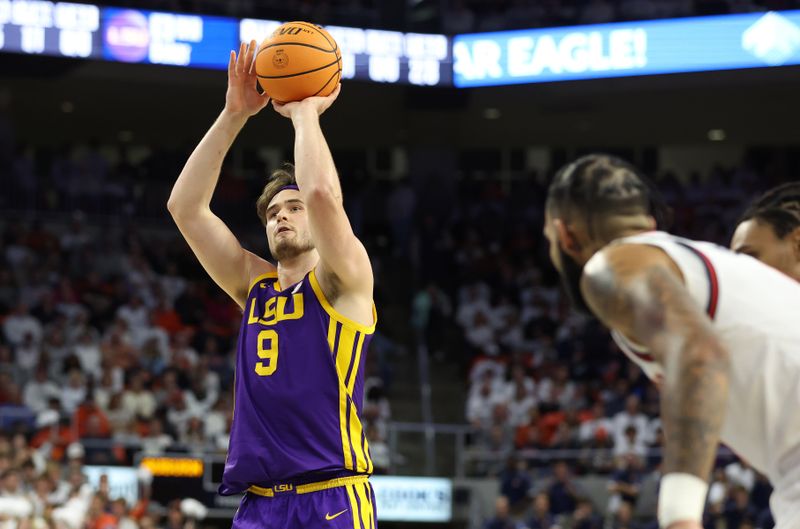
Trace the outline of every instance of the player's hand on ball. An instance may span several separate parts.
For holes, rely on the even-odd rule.
[[[257,50],[257,45],[255,39],[248,44],[242,43],[238,53],[231,51],[228,69],[228,86],[226,97],[225,110],[233,114],[249,117],[256,114],[269,103],[269,97],[265,94],[259,94],[256,89],[257,75],[253,66],[253,60]]]
[[[703,529],[702,525],[698,522],[690,521],[683,521],[679,522],[676,522],[669,525],[666,529]]]
[[[325,112],[331,106],[338,96],[341,90],[341,84],[339,84],[330,95],[323,97],[309,97],[297,102],[280,103],[273,100],[273,106],[278,113],[285,117],[293,119],[301,113],[313,111],[318,116]]]

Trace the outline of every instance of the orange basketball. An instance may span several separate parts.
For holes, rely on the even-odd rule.
[[[255,61],[255,68],[260,86],[270,97],[279,102],[297,101],[312,96],[328,96],[336,87],[341,77],[341,53],[336,42],[328,32],[319,26],[304,22],[289,22],[278,27],[261,45]]]

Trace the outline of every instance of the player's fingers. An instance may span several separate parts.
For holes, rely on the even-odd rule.
[[[254,58],[257,51],[257,44],[255,40],[251,40],[248,47],[248,53],[246,59],[245,66],[247,69],[248,74],[252,74],[253,70]]]
[[[234,50],[231,50],[229,59],[228,68],[228,78],[231,79],[235,76],[235,68],[236,54]]]
[[[246,43],[242,42],[240,45],[240,47],[237,59],[236,67],[236,71],[237,75],[244,71],[243,63],[244,65],[244,57],[246,53]]]

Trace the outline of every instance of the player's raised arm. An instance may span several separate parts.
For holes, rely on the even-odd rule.
[[[268,271],[272,266],[266,261],[245,250],[222,220],[211,211],[210,202],[217,183],[223,161],[232,144],[249,117],[263,109],[269,102],[269,98],[256,92],[256,74],[251,70],[257,44],[253,41],[247,46],[241,45],[238,55],[231,50],[228,72],[228,85],[225,108],[190,156],[172,190],[167,206],[179,229],[202,265],[216,283],[232,297],[241,307],[245,303],[250,277]]]
[[[661,413],[666,439],[664,469],[659,502],[659,519],[663,527],[684,527],[677,522],[687,522],[686,527],[696,527],[702,515],[707,489],[706,481],[709,477],[725,416],[729,382],[729,354],[715,333],[708,317],[691,298],[674,263],[658,248],[640,245],[609,246],[587,263],[582,276],[581,289],[588,304],[603,322],[646,347],[663,367],[665,379],[662,384]]]
[[[373,282],[371,266],[366,250],[354,234],[344,209],[341,187],[333,159],[319,123],[319,116],[334,102],[341,88],[337,87],[329,97],[311,97],[298,102],[283,104],[272,103],[281,115],[291,118],[296,134],[294,155],[296,180],[303,200],[307,205],[311,233],[320,257],[317,275],[327,293],[335,295],[343,293],[362,295],[371,301]]]

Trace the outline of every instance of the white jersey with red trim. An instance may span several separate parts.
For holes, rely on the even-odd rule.
[[[774,485],[787,478],[798,481],[800,477],[800,283],[751,257],[735,253],[715,244],[684,239],[667,233],[654,231],[616,240],[611,244],[641,244],[659,247],[678,265],[690,295],[712,320],[714,328],[728,349],[732,365],[727,412],[721,435],[722,441],[756,468],[769,476]],[[664,373],[645,348],[632,343],[616,331],[611,334],[624,353],[640,366],[650,378],[657,381]]]

